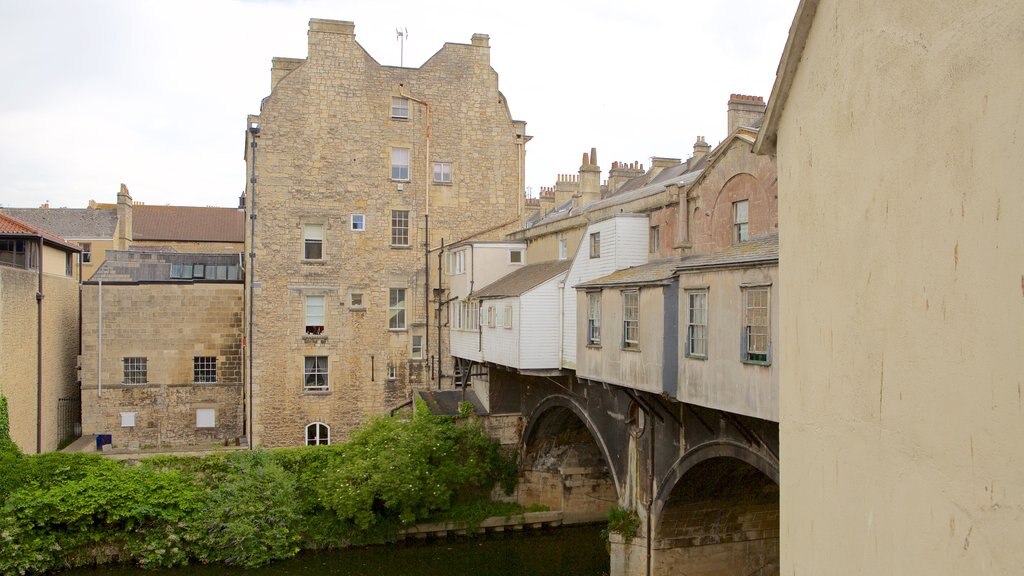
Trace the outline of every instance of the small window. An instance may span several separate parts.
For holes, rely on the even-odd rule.
[[[355,308],[364,308],[363,293],[359,292],[352,292],[350,295],[350,307]]]
[[[125,357],[123,360],[123,384],[146,384],[148,380],[147,357]]]
[[[470,318],[469,329],[476,331],[480,328],[480,305],[479,301],[472,301],[469,308],[470,308],[469,312]]]
[[[599,258],[601,246],[600,241],[600,232],[590,233],[590,258]]]
[[[194,383],[217,383],[217,357],[196,356],[194,359]]]
[[[397,379],[397,369],[395,365],[389,363],[387,367],[387,380],[393,380]]]
[[[487,326],[491,328],[495,327],[496,315],[496,310],[494,306],[489,306],[487,309]]]
[[[451,174],[452,166],[451,162],[433,162],[432,166],[433,182],[436,183],[448,184],[452,182],[452,176]]]
[[[748,201],[744,200],[733,203],[734,242],[746,242],[749,238],[748,233]]]
[[[409,181],[410,150],[407,148],[392,148],[391,159],[391,180]]]
[[[120,412],[121,427],[127,428],[131,428],[136,426],[136,412]]]
[[[309,260],[319,260],[323,259],[323,224],[306,224],[304,227],[304,259]]]
[[[510,264],[523,264],[523,250],[509,250],[509,260]]]
[[[558,260],[567,260],[567,239],[562,238],[558,240]]]
[[[688,314],[686,340],[686,356],[706,359],[707,353],[706,331],[707,327],[707,291],[696,291],[687,293],[687,302]]]
[[[320,295],[305,296],[305,333],[308,335],[319,335],[323,333],[324,329],[324,318],[325,296]]]
[[[328,356],[308,356],[304,358],[304,379],[303,386],[305,391],[328,391]]]
[[[627,349],[635,349],[639,348],[639,293],[637,290],[622,292],[623,300],[623,347]]]
[[[601,341],[600,335],[601,313],[601,292],[591,292],[587,294],[588,303],[587,328],[587,334],[588,344],[593,345],[599,345]]]
[[[323,423],[315,422],[306,426],[306,446],[329,445],[330,443],[330,427]]]
[[[406,327],[406,288],[391,288],[389,291],[389,329],[394,330],[404,330]]]
[[[465,271],[466,250],[460,250],[449,254],[449,273],[453,275],[463,274]]]
[[[73,254],[70,252],[65,252],[65,274],[69,277],[73,276]]]
[[[513,310],[511,305],[505,305],[503,312],[503,319],[502,324],[504,328],[508,329],[512,328]]]
[[[659,250],[660,246],[660,226],[651,226],[649,229],[649,254],[657,254]]]
[[[411,352],[411,357],[414,359],[422,359],[423,355],[423,335],[412,335]]]
[[[396,119],[409,119],[409,99],[404,97],[392,97],[391,110],[391,118]]]
[[[205,274],[206,266],[203,264],[194,264],[192,267],[193,272],[192,277],[195,279],[201,279],[205,278]]]
[[[351,214],[351,231],[365,231],[365,215],[361,214]]]
[[[91,263],[91,243],[81,243],[82,249],[81,257],[82,263]]]
[[[212,408],[201,408],[196,410],[196,428],[216,428],[216,410]]]
[[[391,242],[392,246],[398,246],[402,247],[409,246],[409,210],[392,210],[391,227]]]
[[[192,264],[172,264],[170,276],[173,279],[192,279]]]
[[[769,291],[768,287],[759,287],[744,289],[744,323],[742,339],[743,345],[743,361],[757,363],[770,363],[770,344]]]

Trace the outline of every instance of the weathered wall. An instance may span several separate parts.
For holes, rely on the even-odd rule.
[[[132,240],[132,248],[144,250],[150,247],[168,247],[178,252],[221,253],[242,253],[244,246],[242,242],[195,242],[173,241],[148,241]]]
[[[1024,34],[1024,4],[1013,0],[948,2],[938,9],[931,3],[820,1],[778,130],[781,249],[781,338],[787,343],[781,358],[781,442],[786,461],[782,481],[782,574],[1019,574],[1024,572],[1024,548],[1020,544],[1024,473],[1021,352],[1024,348],[1024,201],[1019,139],[1024,132]]]
[[[254,445],[276,446],[300,444],[306,424],[319,420],[331,426],[332,440],[343,440],[351,429],[408,398],[410,390],[430,377],[425,363],[409,362],[412,335],[425,335],[423,324],[434,309],[425,310],[424,243],[428,240],[424,226],[429,203],[431,248],[481,232],[474,240],[497,240],[518,221],[522,193],[524,125],[512,120],[490,61],[487,36],[474,36],[471,44],[447,44],[420,68],[386,67],[375,62],[356,41],[352,23],[311,20],[307,60],[285,62],[290,71],[276,70],[274,90],[262,107],[256,157],[257,190],[248,189],[247,202],[257,197],[256,266],[249,277],[256,282],[254,351],[255,406]],[[330,293],[329,318],[322,340],[303,339],[302,295]],[[303,356],[329,355],[329,392],[303,392]],[[324,225],[323,260],[303,260],[303,224]],[[389,288],[406,288],[406,327],[389,331]],[[409,210],[409,234],[407,247],[391,246],[391,211]],[[409,180],[401,182],[391,180],[391,148],[410,149]],[[432,161],[452,162],[452,183],[431,184],[430,169]],[[409,119],[391,119],[392,96],[409,95]],[[351,231],[350,214],[364,214],[366,230]],[[362,292],[364,308],[352,309],[349,298],[352,292]],[[431,348],[424,355],[436,354],[436,326],[431,322]],[[397,366],[397,379],[386,380],[387,363]],[[427,262],[430,275],[436,274],[436,251]]]
[[[242,344],[243,286],[237,283],[123,285],[102,285],[102,319],[99,314],[100,285],[83,285],[83,326],[82,393],[83,433],[112,433],[115,446],[166,446],[214,443],[239,437],[242,432]],[[147,357],[147,384],[124,384],[124,357]],[[194,383],[194,356],[213,356],[217,358],[216,383]],[[216,409],[216,427],[197,428],[195,410],[200,408]],[[121,412],[136,412],[136,426],[121,427]],[[99,335],[102,321],[102,366],[99,361]]]

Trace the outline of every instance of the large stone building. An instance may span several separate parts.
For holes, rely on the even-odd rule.
[[[246,135],[247,209],[253,218],[247,239],[251,260],[248,276],[249,359],[252,363],[249,415],[254,446],[278,446],[345,438],[348,432],[368,418],[408,401],[413,386],[429,386],[448,365],[438,362],[436,321],[438,247],[444,242],[496,240],[519,223],[523,195],[525,123],[513,120],[490,63],[489,37],[475,34],[469,44],[447,43],[418,69],[380,65],[356,42],[352,22],[310,20],[306,59],[274,58],[269,95],[262,103],[259,115],[249,117]]]
[[[78,246],[52,233],[4,214],[0,214],[0,351],[0,391],[9,401],[11,437],[22,450],[29,453],[52,451],[75,434],[74,424],[78,422],[76,378],[76,359],[79,349],[79,281]]]
[[[931,2],[803,0],[797,10],[758,143],[760,151],[777,154],[779,185],[781,336],[787,346],[780,351],[782,480],[781,485],[781,574],[798,576],[822,574],[1024,574],[1022,531],[1024,512],[1024,378],[1020,363],[1024,345],[1024,168],[1019,147],[1024,130],[1024,4],[1016,0]]]

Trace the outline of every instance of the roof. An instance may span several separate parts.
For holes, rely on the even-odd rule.
[[[681,271],[693,269],[741,264],[766,263],[777,262],[779,255],[778,232],[752,237],[749,241],[734,245],[720,252],[688,256],[682,259],[676,269]]]
[[[181,241],[204,242],[233,242],[242,243],[244,239],[244,212],[235,208],[176,206],[161,206],[135,205],[132,209],[132,236],[134,241]]]
[[[239,254],[186,253],[153,252],[149,251],[121,251],[107,250],[105,260],[87,283],[94,283],[98,281],[128,283],[175,282],[187,283],[217,281],[242,282],[244,271],[240,265]],[[195,268],[199,264],[203,268]]]
[[[23,221],[54,233],[64,238],[75,240],[112,239],[116,235],[117,217],[116,209],[74,208],[4,208],[2,211]]]
[[[80,252],[82,247],[57,235],[32,225],[6,214],[0,213],[0,236],[15,237],[41,238],[47,243],[68,249],[74,252]]]
[[[609,275],[576,285],[577,289],[643,284],[664,283],[675,275],[676,268],[681,262],[681,258],[671,258],[652,261],[646,264],[617,271]]]
[[[571,260],[557,260],[528,265],[521,268],[501,278],[478,291],[474,292],[471,296],[475,298],[496,298],[518,296],[567,271],[571,264]]]

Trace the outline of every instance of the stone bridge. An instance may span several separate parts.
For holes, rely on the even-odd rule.
[[[523,466],[517,498],[523,504],[542,504],[563,512],[566,520],[604,520],[613,505],[636,513],[633,533],[611,535],[611,575],[714,574],[763,575],[779,573],[778,423],[682,403],[643,391],[579,380],[572,376],[526,376],[491,366],[488,377],[491,419],[500,419],[503,413],[520,421],[514,441],[518,442]]]

